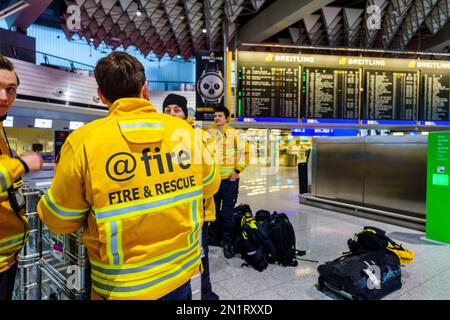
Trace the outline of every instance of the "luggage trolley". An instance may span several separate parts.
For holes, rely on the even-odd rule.
[[[77,232],[65,235],[54,234],[49,231],[46,232],[42,240],[45,243],[52,249],[41,256],[40,267],[43,274],[50,279],[52,289],[48,299],[65,300],[84,300],[89,299],[90,293],[90,267],[84,244],[82,240],[83,229],[77,230]]]
[[[18,268],[13,298],[17,300],[80,300],[89,298],[90,290],[90,271],[85,247],[82,240],[82,230],[72,234],[64,235],[56,235],[49,231],[47,227],[43,225],[37,214],[37,204],[46,189],[23,188],[26,205],[25,214],[29,224],[28,241],[18,256]]]
[[[49,250],[48,246],[43,246],[41,241],[42,237],[42,225],[37,213],[37,204],[40,198],[43,194],[42,190],[30,188],[24,188],[22,191],[26,202],[25,215],[28,221],[29,226],[29,230],[27,234],[28,239],[25,246],[21,250],[18,255],[18,264],[15,287],[13,294],[13,298],[19,300],[40,300],[42,297],[42,283],[48,283],[48,279],[42,279],[42,275],[40,267],[40,261],[43,252]]]

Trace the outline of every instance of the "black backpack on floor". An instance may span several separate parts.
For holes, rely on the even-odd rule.
[[[326,287],[336,293],[346,298],[356,300],[374,300],[379,299],[401,288],[401,266],[398,257],[391,251],[383,249],[372,251],[368,251],[360,253],[348,253],[333,261],[323,264],[318,267],[319,276],[318,285],[318,289],[322,290]]]
[[[253,216],[251,208],[248,204],[245,204],[241,203],[241,204],[235,207],[233,211],[234,223],[233,235],[234,243],[236,243],[236,240],[241,236],[242,218],[246,215],[244,214],[249,213]]]
[[[358,252],[371,251],[388,248],[389,243],[393,241],[386,236],[386,232],[378,228],[369,226],[365,226],[362,232],[355,234],[354,239],[349,239],[347,243],[349,248],[351,252]]]
[[[223,247],[223,218],[221,214],[216,214],[216,220],[210,224],[208,235],[208,245],[214,246],[218,246]],[[234,222],[234,227],[232,236],[233,244],[236,248],[236,241],[240,234],[240,230],[241,226],[240,222],[242,218],[246,212],[252,212],[250,206],[247,204],[240,204],[234,208],[233,212]]]
[[[251,212],[246,212],[240,221],[240,232],[238,237],[237,237],[235,246],[236,252],[240,253],[245,262],[242,266],[251,266],[260,272],[266,269],[274,253],[270,251],[274,250],[273,245],[266,235],[259,228]]]
[[[297,257],[305,254],[305,252],[296,249],[296,241],[294,229],[286,214],[274,212],[273,214],[269,215],[267,210],[261,210],[256,213],[255,218],[257,220],[259,225],[262,230],[266,230],[268,236],[275,248],[276,255],[274,261],[283,266],[297,266],[298,264]]]

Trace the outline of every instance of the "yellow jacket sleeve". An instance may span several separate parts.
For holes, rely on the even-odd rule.
[[[62,147],[59,163],[55,171],[54,178],[51,187],[38,203],[38,212],[39,216],[45,225],[54,233],[69,233],[74,232],[83,226],[89,212],[90,206],[86,201],[84,195],[83,177],[80,166],[77,162],[77,158],[72,147],[67,140]]]
[[[213,197],[208,198],[204,199],[204,203],[205,219],[204,217],[205,222],[212,222],[216,220],[216,215],[215,202]]]
[[[245,133],[237,131],[239,132],[236,135],[237,157],[236,169],[240,171],[241,172],[247,167],[250,161],[250,156],[249,145],[247,141]]]
[[[204,145],[202,147],[203,153],[202,151],[203,177],[203,198],[205,199],[213,197],[218,190],[220,186],[221,181],[219,168]]]
[[[25,173],[25,169],[21,161],[17,159],[10,157],[6,155],[0,155],[0,177],[1,193],[6,192],[9,187],[23,174]]]

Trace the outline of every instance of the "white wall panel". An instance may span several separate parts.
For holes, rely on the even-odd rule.
[[[102,107],[105,111],[52,103],[48,103],[29,101],[26,104],[22,101],[18,101],[17,104],[23,107],[41,109],[47,109],[55,111],[87,113],[97,115],[106,116],[107,107],[93,100],[97,95],[97,85],[95,79],[87,76],[67,72],[43,66],[35,65],[27,62],[11,59],[15,66],[16,71],[20,78],[21,84],[19,87],[18,94],[34,97],[59,100],[78,103],[93,105],[98,107]],[[150,90],[150,102],[157,108],[158,112],[162,112],[162,105],[164,100],[168,94],[173,93],[185,96],[188,102],[188,107],[195,111],[196,95],[195,91],[154,91]],[[62,96],[58,94],[59,89],[65,93]]]
[[[93,99],[97,97],[97,87],[95,79],[87,76],[67,72],[14,59],[11,59],[20,78],[21,84],[18,90],[18,94],[26,95],[35,97],[60,100],[91,105],[105,108],[107,107]],[[60,91],[62,95],[58,93]]]

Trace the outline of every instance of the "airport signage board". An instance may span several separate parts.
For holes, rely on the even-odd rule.
[[[196,113],[195,118],[199,121],[211,121],[214,117],[214,109],[217,107],[223,107],[226,88],[224,78],[224,55],[220,52],[208,51],[200,50],[196,56]]]
[[[428,136],[427,159],[427,185],[426,208],[426,238],[432,240],[450,244],[450,203],[448,200],[450,196],[450,132],[430,132]]]
[[[320,136],[358,136],[360,130],[356,129],[343,129],[321,128],[296,128],[291,130],[291,135],[294,136],[307,136],[311,137]]]
[[[250,118],[285,118],[296,119],[302,123],[311,119],[319,121],[328,120],[332,122],[346,120],[357,120],[357,123],[378,125],[389,124],[417,125],[421,121],[450,121],[450,61],[381,58],[375,57],[342,56],[239,51],[237,57],[237,119]]]

